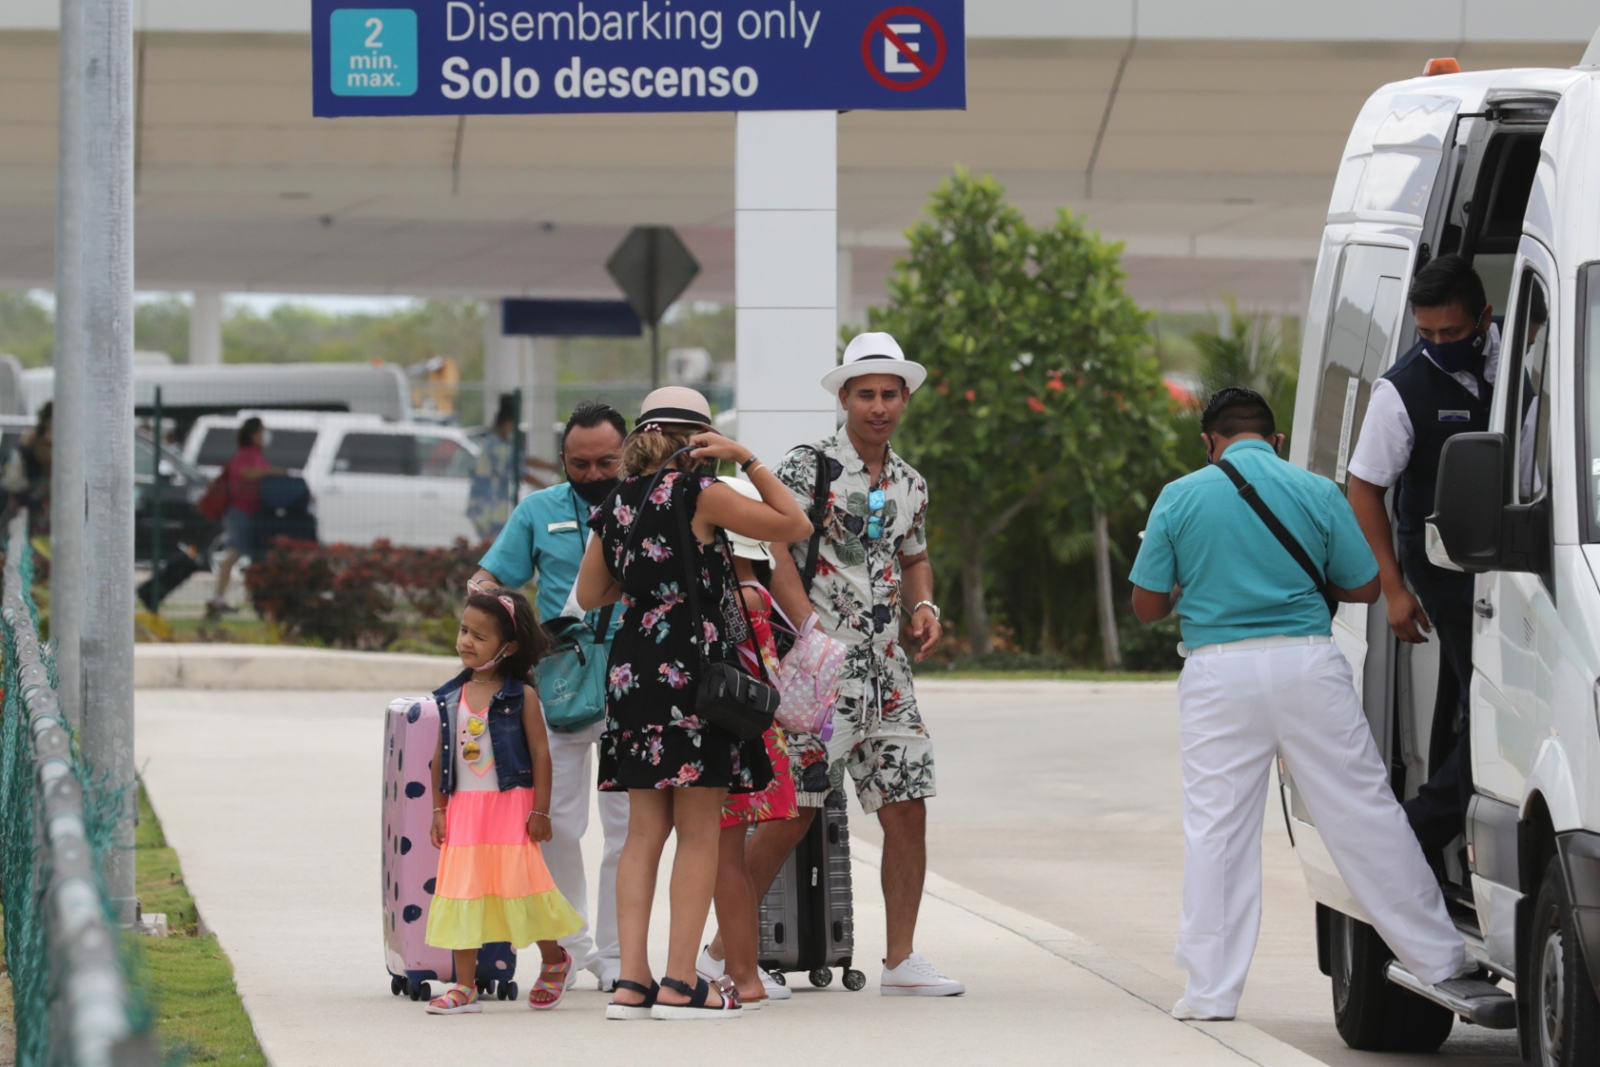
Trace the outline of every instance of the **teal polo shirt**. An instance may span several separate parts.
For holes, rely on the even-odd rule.
[[[539,619],[547,621],[560,615],[577,578],[586,545],[590,507],[576,494],[569,483],[565,482],[531,494],[521,501],[479,565],[509,587],[519,589],[538,577],[536,607]],[[621,620],[622,610],[613,610],[613,632]]]
[[[1209,466],[1166,485],[1152,509],[1130,580],[1141,588],[1157,592],[1183,588],[1177,607],[1184,642],[1189,648],[1259,637],[1329,635],[1332,625],[1324,602],[1302,569],[1247,504],[1221,469]],[[1355,589],[1377,577],[1378,565],[1345,498],[1335,483],[1280,459],[1266,440],[1246,439],[1230,445],[1224,454],[1289,530],[1333,586]]]

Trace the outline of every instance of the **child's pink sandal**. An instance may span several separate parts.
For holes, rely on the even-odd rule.
[[[469,1013],[481,1013],[482,1009],[476,989],[467,985],[455,985],[443,995],[430,1001],[426,1010],[428,1014],[449,1015]]]
[[[571,953],[562,947],[562,961],[557,964],[546,964],[542,965],[539,977],[530,990],[528,998],[529,1007],[537,1011],[545,1011],[553,1009],[561,1002],[566,991],[574,963]],[[546,1000],[536,999],[542,997],[551,998]]]

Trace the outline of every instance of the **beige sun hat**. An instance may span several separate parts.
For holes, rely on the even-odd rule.
[[[641,405],[640,414],[636,422],[636,427],[651,423],[672,423],[700,425],[710,428],[713,424],[709,403],[703,395],[692,388],[681,386],[665,386],[657,389],[648,394]]]
[[[770,566],[774,562],[769,542],[759,541],[728,530],[726,532],[732,545],[734,555],[755,561],[765,562]],[[742,495],[754,500],[762,500],[761,493],[749,482],[732,476],[720,476],[718,480],[730,486]]]
[[[914,393],[926,380],[928,370],[920,364],[907,359],[897,341],[888,332],[863,332],[852,339],[844,351],[841,364],[824,375],[820,384],[831,394],[835,394],[851,378],[867,374],[889,374],[901,377],[905,382],[909,391]]]

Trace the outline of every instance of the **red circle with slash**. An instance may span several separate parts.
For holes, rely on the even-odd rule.
[[[946,58],[946,39],[940,24],[926,12],[914,6],[902,5],[885,10],[869,23],[862,40],[863,60],[870,75],[881,85],[894,91],[911,91],[927,85],[941,70]],[[908,47],[888,25],[889,18],[910,17],[922,21],[932,33],[936,46],[935,57],[930,63]],[[875,39],[881,33],[905,58],[921,72],[918,78],[904,81],[893,79],[876,64],[873,57]]]

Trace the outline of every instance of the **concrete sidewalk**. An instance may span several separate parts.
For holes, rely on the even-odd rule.
[[[885,999],[875,994],[884,923],[873,848],[862,842],[855,862],[857,959],[869,978],[865,992],[800,989],[794,999],[735,1022],[689,1028],[605,1022],[602,997],[586,975],[557,1012],[535,1015],[521,1003],[489,1002],[480,1017],[429,1018],[417,1003],[391,996],[382,960],[379,909],[379,800],[382,711],[393,693],[144,691],[138,692],[138,752],[147,788],[207,924],[216,931],[236,969],[237,983],[267,1056],[276,1067],[316,1067],[368,1063],[432,1067],[464,1054],[520,1057],[548,1042],[564,1057],[590,1055],[668,1067],[771,1057],[780,1050],[814,1049],[822,1058],[883,1059],[917,1065],[1020,1064],[1258,1064],[1264,1067],[1308,1067],[1319,1062],[1244,1023],[1194,1025],[1175,1022],[1164,1013],[1180,991],[1171,983],[1064,930],[931,875],[919,930],[919,948],[970,987],[966,997],[945,1000]],[[664,965],[665,900],[658,902],[653,964]]]

